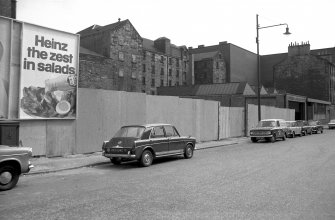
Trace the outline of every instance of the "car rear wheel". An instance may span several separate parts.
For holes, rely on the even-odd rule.
[[[295,132],[292,133],[292,138],[295,138]]]
[[[323,133],[323,129],[319,132]]]
[[[151,152],[152,151],[146,150],[142,153],[142,155],[140,161],[141,166],[146,167],[150,166],[152,164],[153,160],[153,156]]]
[[[116,157],[109,159],[112,161],[110,162],[116,165],[122,164],[121,163],[121,158],[114,158]]]
[[[276,134],[273,134],[271,138],[270,139],[270,140],[272,143],[276,141]]]
[[[257,142],[257,138],[255,137],[251,137],[251,140],[253,143]]]
[[[8,190],[13,188],[17,183],[19,179],[19,174],[17,170],[13,167],[9,165],[7,165],[3,167],[0,167],[0,191]]]
[[[189,159],[193,157],[193,149],[191,145],[187,145],[185,149],[184,156],[186,159]]]

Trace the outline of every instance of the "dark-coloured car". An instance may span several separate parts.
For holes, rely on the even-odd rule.
[[[312,132],[312,128],[309,124],[308,121],[304,120],[297,120],[297,123],[300,128],[301,126],[302,132],[302,133],[304,136],[308,134],[310,134],[311,136]]]
[[[259,122],[256,127],[250,130],[250,134],[251,140],[252,142],[256,142],[259,140],[264,139],[269,141],[274,142],[278,139],[276,138],[281,138],[282,140],[286,140],[286,134],[285,130],[287,129],[285,122],[285,120],[281,119],[264,119]]]
[[[317,134],[318,132],[323,133],[323,126],[320,121],[316,120],[309,120],[308,123],[311,127],[312,129],[312,133],[313,133]]]
[[[110,140],[103,143],[102,150],[102,155],[110,159],[113,164],[119,164],[124,161],[137,160],[144,167],[150,166],[155,158],[176,155],[184,155],[186,159],[192,158],[195,147],[196,138],[189,136],[181,136],[175,127],[169,124],[146,124],[144,125],[137,125],[123,126]]]
[[[0,191],[12,189],[17,183],[19,179],[20,174],[28,173],[33,166],[30,161],[32,154],[32,148],[26,147],[17,147],[4,145],[0,145]]]
[[[330,120],[328,124],[328,128],[331,129],[335,128],[335,119],[331,119],[333,120]]]

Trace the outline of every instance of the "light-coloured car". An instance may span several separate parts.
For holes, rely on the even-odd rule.
[[[297,135],[301,137],[302,135],[302,127],[298,125],[297,121],[286,121],[287,131],[287,136],[293,138]]]
[[[17,147],[4,145],[0,145],[0,191],[12,189],[17,183],[19,179],[20,174],[27,173],[34,167],[31,163],[30,160],[32,156],[32,148],[26,147]]]
[[[335,128],[335,119],[334,119],[330,120],[330,122],[328,124],[328,128],[331,129]]]

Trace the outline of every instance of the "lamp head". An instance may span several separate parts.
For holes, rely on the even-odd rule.
[[[286,35],[290,35],[291,33],[289,31],[289,27],[287,25],[285,33],[282,34]]]

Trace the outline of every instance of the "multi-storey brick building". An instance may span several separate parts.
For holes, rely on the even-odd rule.
[[[0,0],[0,16],[8,17],[11,18],[16,19],[16,5],[17,1],[15,0]]]
[[[185,46],[178,47],[170,43],[169,39],[164,37],[153,41],[141,37],[133,26],[129,20],[119,21],[110,25],[102,26],[94,25],[79,32],[80,36],[82,49],[80,55],[80,67],[82,80],[79,81],[79,86],[136,92],[143,92],[149,94],[157,94],[156,88],[160,86],[186,85],[191,83],[191,79],[187,78],[188,66],[188,52]],[[88,52],[85,48],[95,53]]]

